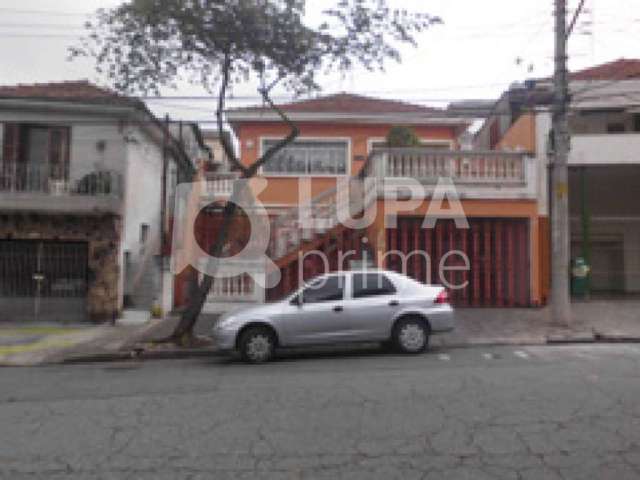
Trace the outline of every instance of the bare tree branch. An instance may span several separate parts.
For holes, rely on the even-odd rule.
[[[291,121],[291,120],[280,107],[275,104],[269,95],[269,89],[260,89],[259,92],[264,100],[272,109],[276,111],[281,118],[291,129],[290,133],[283,139],[279,141],[268,149],[254,164],[249,167],[247,177],[250,177],[256,174],[260,167],[270,160],[274,155],[296,139],[300,133],[298,126]]]
[[[230,144],[226,135],[224,135],[223,122],[223,118],[227,87],[228,89],[231,64],[231,58],[228,52],[225,54],[222,66],[222,73],[221,84],[218,97],[218,107],[216,112],[218,132],[220,140],[226,155],[233,166],[234,167],[242,172],[243,176],[247,174],[247,168],[242,165],[242,164],[236,156],[233,148]]]

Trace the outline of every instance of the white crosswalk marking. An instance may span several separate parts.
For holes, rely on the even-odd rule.
[[[440,354],[439,356],[438,354],[438,359],[442,361],[449,361],[451,359],[450,355],[446,354]]]
[[[491,353],[483,353],[482,355],[484,359],[488,360],[492,360],[494,357],[495,356]]]
[[[515,356],[516,356],[523,359],[528,359],[529,357],[529,355],[525,352],[521,350],[517,350],[513,352]]]

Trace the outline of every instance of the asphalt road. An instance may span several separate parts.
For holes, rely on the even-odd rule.
[[[363,351],[341,355],[293,356],[262,366],[249,366],[219,358],[176,361],[160,361],[64,366],[24,369],[0,368],[0,477],[8,479],[213,479],[322,478],[403,479],[640,479],[640,345],[457,349],[410,357]]]

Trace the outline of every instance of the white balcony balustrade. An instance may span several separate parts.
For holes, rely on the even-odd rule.
[[[230,310],[230,309],[247,304],[263,303],[265,300],[265,289],[253,279],[255,275],[259,278],[264,278],[265,272],[260,273],[248,274],[240,274],[235,276],[215,278],[211,289],[207,297],[203,310],[206,313],[218,313]]]
[[[524,198],[536,197],[536,172],[535,160],[524,153],[516,152],[484,151],[452,151],[421,148],[391,148],[373,150],[362,175],[376,178],[380,185],[379,196],[388,185],[393,188],[404,183],[409,183],[408,179],[419,182],[425,186],[425,192],[427,196],[432,192],[432,188],[442,179],[450,179],[462,197],[475,198]]]
[[[205,190],[203,194],[206,198],[215,200],[222,199],[229,199],[233,191],[233,183],[239,178],[239,174],[234,172],[227,172],[219,173],[205,173]]]

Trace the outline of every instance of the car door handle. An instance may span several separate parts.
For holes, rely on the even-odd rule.
[[[344,310],[342,306],[334,306],[333,309],[334,312],[342,312]]]
[[[397,306],[399,305],[399,301],[397,300],[392,300],[390,301],[389,302],[389,306]]]

